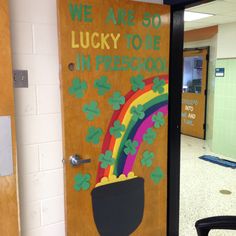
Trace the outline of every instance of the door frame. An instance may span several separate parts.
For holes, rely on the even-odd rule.
[[[168,4],[171,5],[171,26],[170,49],[170,62],[169,73],[170,77],[169,88],[169,109],[168,138],[168,190],[167,213],[167,236],[179,236],[179,216],[180,184],[180,142],[181,114],[182,85],[183,67],[183,56],[184,34],[184,9],[190,7],[200,5],[215,0],[163,0],[164,4]]]
[[[190,48],[185,48],[183,49],[183,53],[185,52],[192,51],[206,50],[207,51],[207,55],[206,60],[207,61],[206,66],[206,80],[205,93],[204,91],[205,95],[205,104],[204,113],[205,111],[204,116],[204,136],[203,140],[206,140],[206,133],[207,125],[206,127],[207,115],[207,106],[208,90],[208,82],[209,64],[210,50],[210,46],[206,46],[202,47]],[[181,98],[181,104],[182,102],[182,96]],[[183,58],[184,58],[184,54],[183,54]],[[191,136],[190,134],[189,136]]]

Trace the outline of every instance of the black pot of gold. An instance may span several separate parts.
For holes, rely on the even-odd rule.
[[[91,194],[92,196],[93,215],[98,231],[101,236],[127,236],[134,232],[138,227],[142,221],[144,209],[144,178],[135,177],[135,178],[125,180],[125,181],[116,182],[103,185],[94,188]]]

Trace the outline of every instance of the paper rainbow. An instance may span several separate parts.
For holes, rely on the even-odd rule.
[[[166,84],[164,86],[164,93],[160,94],[152,90],[153,85],[153,81],[156,76],[144,80],[145,86],[142,90],[132,91],[128,92],[125,97],[126,102],[119,110],[114,112],[108,126],[103,143],[102,148],[102,153],[104,153],[108,150],[112,151],[112,156],[115,160],[115,165],[109,166],[105,169],[101,168],[101,162],[99,165],[96,182],[99,183],[103,177],[110,177],[114,176],[114,175],[118,177],[123,174],[126,176],[132,171],[138,151],[143,141],[143,136],[149,128],[153,127],[154,123],[152,120],[153,115],[162,112],[166,116],[168,112],[168,75],[161,75],[163,76],[158,76],[160,80],[165,80]],[[110,129],[113,125],[116,120],[119,120],[121,124],[125,125],[126,128],[121,137],[117,139],[109,133]],[[132,120],[131,108],[138,105],[142,105],[144,108],[145,117],[137,121]],[[125,143],[129,139],[138,142],[138,146],[134,155],[129,154],[127,156],[124,151]]]

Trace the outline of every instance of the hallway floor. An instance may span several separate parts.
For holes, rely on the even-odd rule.
[[[180,236],[195,236],[197,235],[194,224],[198,219],[212,216],[223,215],[236,215],[236,169],[227,168],[201,160],[198,157],[206,154],[213,155],[224,158],[223,156],[212,153],[204,140],[202,140],[182,135],[181,144],[181,173],[180,206]],[[209,235],[212,236],[236,236],[236,231],[211,231]],[[229,190],[233,194],[227,195],[220,193],[220,190]]]

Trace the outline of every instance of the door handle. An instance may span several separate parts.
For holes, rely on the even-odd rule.
[[[92,162],[91,161],[91,159],[82,159],[79,155],[75,154],[71,156],[70,156],[69,160],[72,167],[78,167],[84,164]]]

